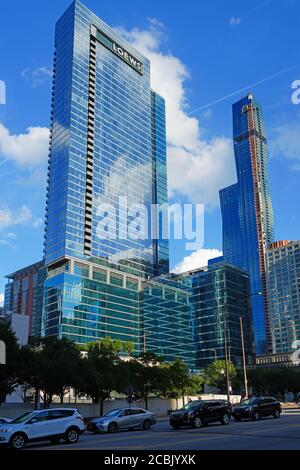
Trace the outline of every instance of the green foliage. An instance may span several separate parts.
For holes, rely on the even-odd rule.
[[[5,322],[0,322],[0,340],[4,341],[6,348],[6,365],[0,365],[0,406],[4,401],[7,394],[11,394],[18,385],[19,383],[19,373],[21,366],[21,360],[20,347],[18,343],[15,335],[10,326]]]
[[[275,367],[273,368],[256,368],[249,371],[248,376],[248,380],[253,389],[254,393],[259,394],[268,394],[283,397],[286,390],[297,394],[300,390],[300,372],[299,368],[287,367]]]
[[[71,387],[75,387],[79,379],[78,372],[81,366],[81,353],[75,344],[65,339],[58,339],[50,337],[38,340],[33,340],[29,346],[23,348],[22,357],[23,355],[23,366],[20,372],[20,379],[22,383],[32,387],[43,392],[46,403],[51,403],[53,395],[59,395],[62,402],[65,394]]]
[[[100,403],[100,414],[103,414],[103,404],[104,400],[110,397],[112,391],[116,389],[118,377],[118,366],[120,362],[119,354],[123,349],[122,342],[113,340],[106,338],[99,342],[89,344],[87,350],[87,358],[82,360],[81,371],[81,378],[80,382],[76,388],[78,395],[82,396],[86,395],[92,399],[94,403]]]
[[[202,388],[203,380],[201,376],[194,376],[190,374],[187,366],[182,360],[177,358],[174,362],[169,365],[165,375],[166,379],[166,395],[170,397],[177,398],[181,396],[199,394]]]
[[[216,360],[210,364],[202,373],[203,382],[216,388],[222,393],[226,392],[227,387],[226,382],[226,364],[225,360]],[[227,361],[228,373],[229,379],[232,384],[235,379],[237,374],[235,367],[231,361]]]

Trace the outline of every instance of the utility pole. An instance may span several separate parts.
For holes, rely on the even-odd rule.
[[[241,316],[240,318],[240,324],[241,334],[242,350],[243,364],[244,382],[246,398],[248,398],[248,383],[247,376],[246,363],[245,350],[244,341],[243,324],[243,320]]]
[[[230,401],[230,384],[229,377],[228,362],[228,358],[227,339],[227,329],[224,324],[224,339],[225,357],[225,368],[226,380],[227,396],[227,400]]]

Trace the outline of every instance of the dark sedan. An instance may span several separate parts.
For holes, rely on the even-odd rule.
[[[249,419],[258,420],[264,417],[271,416],[275,418],[279,418],[281,413],[281,405],[279,401],[272,397],[253,397],[243,401],[238,405],[233,408],[232,414],[235,420],[239,421],[243,419]]]
[[[196,400],[190,402],[184,406],[181,410],[171,413],[170,418],[170,424],[173,428],[178,429],[183,426],[191,426],[197,428],[208,425],[210,423],[219,422],[225,425],[229,423],[231,416],[231,404],[225,400]]]

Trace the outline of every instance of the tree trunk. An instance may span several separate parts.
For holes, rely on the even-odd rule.
[[[34,408],[35,410],[39,410],[40,408],[40,392],[39,388],[35,388],[35,397]]]
[[[148,395],[146,392],[145,397],[145,408],[148,412]]]
[[[60,396],[60,403],[63,404],[64,402],[64,396],[63,392]]]
[[[104,404],[104,402],[102,398],[100,400],[100,416],[103,416]]]

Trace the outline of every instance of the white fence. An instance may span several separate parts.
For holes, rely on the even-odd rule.
[[[149,398],[148,401],[148,409],[156,414],[157,416],[162,417],[167,416],[169,411],[178,409],[183,406],[183,398],[175,399]],[[0,408],[0,416],[7,418],[14,418],[28,411],[31,411],[35,408],[33,404],[20,403],[16,404],[12,403],[3,403]],[[87,418],[99,416],[100,412],[100,404],[80,403],[64,403],[63,405],[56,403],[49,406],[52,408],[60,407],[71,408],[77,408],[82,415]],[[104,403],[104,413],[114,408],[125,407],[129,406],[125,399],[116,399],[112,400],[106,400]],[[206,394],[199,396],[189,396],[185,397],[184,403],[186,403],[190,400],[203,399],[227,399],[226,395]],[[144,401],[136,401],[131,406],[145,407]],[[231,402],[236,403],[240,401],[240,396],[235,395],[231,397]]]

